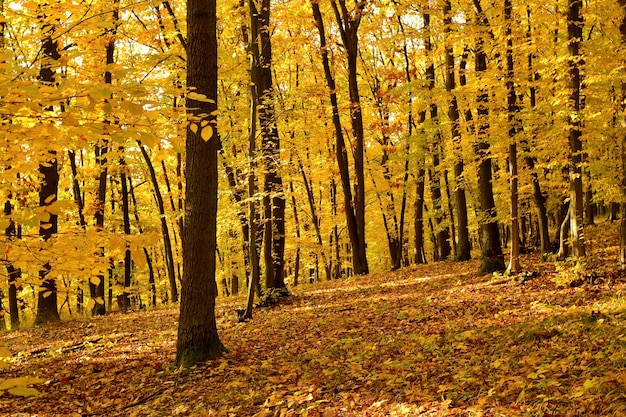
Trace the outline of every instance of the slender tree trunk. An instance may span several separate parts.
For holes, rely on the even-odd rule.
[[[188,118],[197,124],[204,120],[210,123],[194,132],[189,125],[186,132],[186,182],[184,231],[182,236],[183,254],[183,274],[177,344],[176,365],[188,366],[220,356],[225,350],[218,336],[214,309],[217,292],[215,277],[216,266],[218,182],[217,158],[218,148],[216,119],[217,101],[217,47],[216,0],[187,0],[187,86],[199,94],[203,94],[211,101],[197,101],[187,97]],[[210,129],[211,135],[203,133],[203,129]]]
[[[261,10],[257,10],[254,0],[249,2],[251,18],[257,20],[258,30],[257,35],[252,37],[250,41],[258,44],[257,52],[259,57],[253,61],[258,65],[257,72],[257,93],[259,122],[262,140],[262,151],[265,171],[264,178],[264,195],[263,199],[264,211],[264,251],[266,288],[279,288],[286,291],[284,279],[285,217],[285,200],[282,179],[280,172],[280,140],[275,118],[274,91],[272,79],[272,52],[270,28],[270,0],[261,0]]]
[[[352,184],[349,171],[348,153],[343,134],[339,113],[335,82],[331,71],[322,16],[317,2],[311,1],[313,14],[320,36],[320,46],[325,76],[329,91],[333,115],[333,125],[335,129],[336,149],[336,154],[344,198],[344,208],[351,247],[354,273],[360,275],[369,273],[366,252],[365,227],[364,174],[364,137],[360,101],[357,78],[358,38],[357,33],[365,1],[357,0],[354,11],[350,12],[346,7],[344,0],[339,0],[339,7],[336,0],[332,0],[331,3],[343,42],[347,58],[349,90],[351,103],[351,110],[350,114],[353,139],[351,153],[354,159],[354,176],[356,180],[354,187],[354,198],[352,192]]]
[[[328,261],[324,247],[322,235],[320,227],[320,220],[317,213],[315,198],[311,184],[307,176],[301,159],[298,156],[298,165],[300,173],[301,174],[307,195],[307,198],[311,212],[311,220],[313,224],[320,253],[326,276],[326,280],[330,281],[332,277],[330,264]]]
[[[547,198],[542,191],[539,180],[539,176],[535,167],[535,159],[532,155],[530,147],[527,141],[522,139],[520,144],[525,155],[524,160],[530,171],[533,200],[536,210],[540,243],[540,248],[542,253],[547,253],[551,251],[546,203]],[[528,70],[529,72],[528,79],[531,84],[529,91],[529,105],[532,110],[536,107],[536,86],[533,84],[540,79],[538,72],[534,68],[534,57],[533,53],[529,53],[528,58]],[[528,6],[527,11],[528,28],[526,34],[529,44],[532,40],[531,25],[532,21],[530,8]],[[536,128],[531,132],[533,143],[536,139]]]
[[[415,264],[427,264],[425,253],[424,244],[424,204],[425,182],[425,170],[421,168],[418,169],[416,187],[416,197],[414,217],[415,253]]]
[[[295,228],[297,243],[296,252],[294,262],[294,274],[293,285],[296,286],[298,285],[299,274],[300,264],[300,245],[301,235],[299,218],[298,211],[298,206],[296,201],[293,183],[291,180],[289,183],[289,187],[291,195],[291,201],[293,212]]]
[[[181,218],[181,211],[177,211],[177,209],[171,187],[170,183],[169,178],[164,160],[161,160],[161,165],[164,179],[168,196],[169,196],[170,206],[173,213],[177,213],[177,218]],[[177,232],[176,228],[181,226],[179,222],[178,224],[172,224],[172,234],[174,242],[174,248],[176,255],[173,259],[176,267],[178,281],[182,280],[181,279],[180,270],[180,265],[179,258],[180,260],[179,246],[177,236]],[[179,227],[178,232],[181,232]],[[221,142],[220,144],[220,150],[221,148]]]
[[[569,131],[570,161],[570,208],[571,212],[570,221],[570,233],[572,240],[572,256],[577,257],[585,257],[585,246],[583,230],[583,214],[584,208],[582,174],[582,146],[581,135],[582,124],[580,119],[581,101],[580,97],[581,81],[580,66],[581,66],[579,49],[582,41],[583,20],[581,16],[582,0],[568,0],[568,12],[567,16],[569,41],[568,46],[570,59],[569,66],[569,79],[568,86],[571,92],[570,99],[570,116],[568,117]]]
[[[626,269],[626,132],[622,131],[621,135],[621,152],[622,176],[621,180],[622,194],[620,225],[620,242],[619,259],[620,267],[622,270]],[[618,2],[622,12],[622,19],[619,26],[622,40],[622,45],[626,46],[626,0],[618,0]],[[618,108],[621,110],[621,118],[622,126],[626,125],[626,81],[622,81],[621,86],[620,104]]]
[[[451,125],[451,133],[455,155],[454,169],[455,185],[455,193],[457,226],[456,259],[462,261],[471,259],[471,247],[470,243],[466,195],[465,191],[464,164],[462,156],[461,139],[459,124],[460,117],[457,98],[454,92],[456,88],[455,74],[454,51],[450,39],[452,19],[451,0],[444,0],[444,27],[446,62],[446,90],[452,94],[450,100],[448,108],[448,115]]]
[[[479,160],[478,175],[480,215],[482,261],[480,272],[486,273],[505,270],[504,259],[500,242],[500,236],[497,221],[497,216],[492,186],[492,162],[488,137],[490,127],[489,122],[488,92],[484,88],[479,91],[477,98],[477,115],[475,132],[477,136],[475,147]],[[476,39],[475,52],[475,70],[477,76],[480,80],[487,69],[487,57],[482,36],[481,34]],[[489,25],[481,6],[479,0],[474,0],[477,26],[482,26],[484,30],[488,30]]]
[[[256,85],[259,83],[258,74],[258,63],[254,61],[259,59],[258,43],[254,41],[258,38],[258,20],[253,15],[252,11],[256,9],[252,0],[248,0],[250,12],[250,40],[249,45],[251,58],[250,69],[250,125],[248,135],[248,159],[249,163],[248,168],[248,215],[249,227],[248,244],[250,260],[250,276],[248,280],[248,288],[246,308],[239,318],[240,321],[252,319],[255,292],[260,282],[260,263],[257,244],[257,227],[256,196],[256,145],[257,123],[258,98]]]
[[[35,320],[35,326],[47,323],[60,321],[57,300],[57,288],[55,279],[47,277],[51,270],[51,266],[47,261],[39,272],[41,282],[38,294],[37,310]],[[39,194],[39,205],[45,213],[46,207],[58,200],[58,187],[59,179],[57,155],[56,151],[48,151],[45,159],[40,162],[39,169],[42,179]],[[55,28],[45,23],[42,29],[45,36],[42,47],[42,63],[38,78],[42,83],[52,86],[55,82],[55,64],[61,57],[58,49],[58,45],[54,38]],[[52,236],[58,232],[58,215],[47,211],[49,219],[40,221],[39,234],[44,241],[48,241]]]
[[[14,330],[18,328],[20,324],[17,291],[18,291],[16,283],[20,275],[20,270],[15,268],[13,264],[9,261],[6,266],[8,277],[8,287],[9,309],[11,329]],[[17,232],[16,224],[10,217],[12,213],[12,206],[11,201],[12,195],[9,195],[4,207],[4,215],[9,218],[9,225],[5,230],[5,235],[9,241],[13,240],[16,236]]]
[[[126,171],[127,167],[124,158],[121,158],[120,163],[121,169],[122,169],[120,174],[123,226],[124,233],[128,238],[131,232],[130,227],[129,198],[128,184]],[[122,309],[125,311],[130,308],[130,297],[128,289],[131,285],[132,263],[130,247],[127,241],[126,246],[124,260],[124,278],[123,283],[124,287],[124,291],[122,295]]]
[[[450,256],[451,250],[448,227],[444,225],[442,203],[440,161],[441,137],[438,127],[434,127],[435,130],[434,138],[430,145],[429,149],[432,159],[432,169],[428,170],[433,213],[434,217],[434,225],[437,242],[434,257],[435,261],[442,261],[446,259]],[[430,13],[424,13],[425,48],[427,56],[428,64],[426,71],[426,81],[428,85],[428,89],[432,92],[435,86],[435,69],[432,57],[432,45],[430,33]],[[434,101],[434,97],[431,97],[430,110],[430,118],[433,122],[434,126],[438,126],[438,106]]]
[[[521,269],[519,258],[520,253],[519,220],[518,172],[517,155],[517,141],[516,137],[518,129],[518,118],[517,114],[519,110],[516,101],[517,98],[515,88],[514,67],[513,46],[512,27],[513,23],[512,18],[512,5],[511,0],[504,0],[504,16],[506,27],[505,31],[506,41],[506,77],[507,99],[507,119],[509,126],[508,132],[509,140],[509,170],[510,188],[511,242],[510,261],[507,270],[510,273],[518,273]]]
[[[175,273],[172,247],[169,230],[167,222],[164,203],[155,171],[147,151],[141,142],[137,141],[137,143],[148,168],[160,216],[161,227],[165,253],[165,260],[172,299],[174,303],[178,302],[178,292]],[[212,0],[204,0],[208,2]]]

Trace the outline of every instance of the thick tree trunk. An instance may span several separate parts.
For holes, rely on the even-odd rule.
[[[217,285],[215,280],[217,232],[218,147],[216,119],[217,101],[217,55],[216,0],[187,0],[187,86],[197,93],[205,95],[209,101],[197,101],[187,97],[188,117],[193,124],[206,120],[210,123],[194,132],[189,125],[186,134],[186,176],[185,217],[182,240],[183,250],[183,274],[177,344],[176,365],[187,366],[220,356],[225,350],[218,336],[215,315],[215,299],[217,295]],[[211,134],[203,134],[203,129],[210,129]]]
[[[577,257],[585,257],[585,246],[583,230],[584,203],[583,196],[582,169],[582,146],[581,135],[582,123],[580,119],[581,101],[580,97],[581,83],[580,65],[581,67],[579,48],[582,41],[582,35],[583,20],[581,16],[582,0],[568,0],[568,12],[567,16],[569,41],[568,46],[570,58],[569,67],[569,79],[568,86],[571,92],[570,99],[570,115],[568,119],[569,129],[570,163],[570,235],[572,239],[572,256]]]

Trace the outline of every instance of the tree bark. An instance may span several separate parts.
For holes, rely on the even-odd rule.
[[[186,168],[185,218],[182,238],[183,252],[183,274],[177,344],[176,361],[177,366],[188,366],[218,357],[225,351],[218,335],[215,314],[215,299],[217,295],[217,285],[215,279],[216,264],[218,183],[217,156],[218,147],[216,117],[217,103],[217,49],[216,0],[187,0],[187,86],[198,94],[204,94],[208,101],[199,101],[187,97],[187,107],[189,122],[200,124],[204,120],[209,124],[194,131],[189,124],[186,133]],[[212,135],[207,141],[202,138],[202,129],[211,129]]]
[[[519,218],[518,172],[517,155],[517,141],[516,137],[518,130],[518,114],[519,109],[516,102],[517,98],[515,88],[514,67],[512,25],[512,4],[511,0],[504,0],[504,16],[506,27],[505,31],[506,43],[506,77],[507,99],[507,121],[509,125],[508,133],[509,139],[509,169],[510,191],[510,216],[511,242],[510,261],[507,270],[510,273],[518,273],[521,269],[519,258],[520,253]]]
[[[583,230],[584,203],[583,196],[582,169],[582,146],[581,135],[582,123],[580,119],[581,102],[580,98],[581,84],[581,76],[580,72],[581,60],[579,51],[582,37],[583,20],[581,14],[582,0],[568,0],[568,11],[567,15],[568,29],[569,70],[568,79],[568,86],[570,90],[570,114],[568,118],[569,130],[570,164],[569,174],[570,178],[570,235],[572,239],[572,256],[577,257],[585,257],[585,246]]]
[[[57,300],[57,290],[56,281],[52,278],[46,278],[51,270],[51,266],[47,261],[39,272],[41,282],[38,294],[37,310],[34,324],[39,325],[47,323],[60,321]],[[58,187],[59,179],[57,155],[56,151],[48,151],[47,156],[40,162],[39,171],[41,178],[41,183],[39,193],[39,206],[45,208],[58,200]],[[45,23],[42,30],[45,35],[42,47],[43,58],[38,80],[45,84],[52,86],[55,82],[55,62],[59,60],[61,56],[58,50],[58,45],[54,38],[55,28]],[[39,234],[44,241],[48,241],[52,236],[58,232],[58,215],[48,212],[49,219],[40,221]]]
[[[621,141],[621,152],[622,176],[621,181],[622,195],[620,224],[620,240],[619,261],[620,267],[622,270],[626,269],[626,132],[622,132]],[[622,19],[619,27],[621,35],[622,44],[626,47],[626,0],[618,0],[618,2],[622,12]],[[621,88],[620,102],[618,107],[621,111],[621,120],[622,126],[626,126],[626,81],[622,81]]]
[[[172,299],[174,303],[178,302],[178,291],[174,266],[173,253],[169,230],[166,217],[164,202],[161,194],[157,177],[152,163],[147,151],[140,141],[136,141],[146,163],[155,195],[157,206],[159,210],[161,227],[165,253],[165,260]],[[218,142],[216,138],[214,142]]]
[[[320,36],[320,47],[325,76],[329,92],[332,109],[336,143],[336,154],[344,198],[344,208],[351,247],[354,273],[360,275],[369,273],[366,252],[365,227],[364,175],[364,137],[360,101],[357,78],[358,38],[357,33],[365,1],[357,0],[355,8],[352,12],[347,9],[344,0],[339,0],[339,7],[336,1],[332,0],[331,3],[344,45],[348,64],[348,77],[351,106],[350,113],[353,139],[354,175],[356,179],[354,186],[354,198],[352,192],[352,184],[349,171],[348,153],[343,134],[339,113],[336,91],[336,84],[331,71],[323,21],[320,9],[316,1],[311,1],[313,14]]]
[[[482,260],[480,272],[485,273],[505,270],[504,259],[500,242],[499,228],[497,223],[496,210],[492,186],[492,162],[490,152],[490,146],[488,142],[489,124],[488,92],[484,88],[479,91],[477,98],[477,116],[475,122],[477,139],[475,145],[475,149],[479,158],[478,177],[480,214],[483,218],[479,219],[481,231],[481,254]],[[476,39],[475,52],[475,67],[476,75],[480,79],[487,70],[487,57],[482,36],[481,34]],[[482,26],[484,30],[488,30],[489,25],[479,0],[473,0],[477,25]]]
[[[270,13],[271,7],[270,0],[262,0],[260,13],[256,8],[254,1],[249,2],[251,18],[258,20],[258,31],[256,37],[252,37],[251,42],[258,42],[258,60],[254,60],[258,66],[257,71],[259,83],[254,85],[257,89],[259,123],[261,131],[263,160],[265,168],[263,206],[264,204],[264,252],[266,288],[286,289],[284,281],[285,217],[285,199],[282,178],[280,172],[280,138],[275,118],[274,91],[272,79],[272,52],[270,28]]]
[[[20,270],[15,268],[11,262],[8,262],[6,266],[8,277],[8,287],[9,309],[11,330],[14,330],[18,328],[20,323],[19,316],[18,300],[17,293],[18,289],[16,284],[17,280],[20,276]],[[11,203],[12,195],[9,195],[4,207],[4,215],[9,218],[9,225],[5,230],[5,235],[9,241],[13,240],[16,236],[17,230],[14,220],[10,218],[13,207]]]
[[[435,131],[429,149],[432,159],[432,168],[428,170],[433,213],[435,222],[434,223],[436,238],[437,242],[434,257],[434,261],[441,261],[445,260],[450,256],[451,250],[448,227],[443,225],[443,214],[442,203],[440,162],[441,137],[438,127],[434,127]],[[433,90],[435,86],[435,69],[432,57],[432,45],[430,33],[430,13],[424,13],[425,47],[428,63],[426,70],[426,81],[429,91]],[[430,117],[434,122],[434,126],[438,126],[438,106],[434,101],[434,97],[431,97],[430,110]]]
[[[443,9],[444,13],[444,27],[446,63],[446,90],[452,94],[450,100],[448,108],[448,114],[451,124],[451,133],[455,154],[454,170],[455,182],[455,192],[457,227],[456,258],[459,262],[471,259],[471,247],[470,243],[466,195],[465,191],[464,164],[461,151],[461,137],[459,125],[460,117],[457,98],[454,92],[456,88],[454,54],[453,48],[450,44],[450,38],[452,19],[451,0],[445,0]]]

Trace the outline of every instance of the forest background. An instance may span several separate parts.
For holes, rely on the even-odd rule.
[[[528,4],[436,1],[417,4],[396,1],[226,2],[121,2],[2,2],[0,78],[3,213],[4,277],[1,302],[5,329],[60,321],[62,317],[100,315],[117,310],[146,309],[181,299],[176,364],[187,365],[223,354],[213,311],[215,294],[235,295],[248,288],[246,308],[238,312],[239,321],[251,319],[255,293],[269,305],[304,281],[333,291],[336,278],[362,277],[355,294],[372,291],[372,308],[354,317],[388,311],[379,276],[361,276],[386,270],[421,271],[430,283],[411,276],[406,284],[429,294],[422,309],[437,299],[437,324],[399,350],[382,339],[370,346],[373,352],[389,347],[388,361],[378,362],[379,355],[354,357],[350,369],[373,390],[379,380],[393,393],[415,401],[460,388],[442,407],[470,399],[498,407],[516,395],[518,408],[529,390],[558,408],[577,397],[592,410],[623,411],[618,388],[624,379],[612,371],[623,362],[623,351],[607,341],[607,331],[620,340],[617,309],[608,316],[597,310],[560,324],[554,328],[524,330],[520,340],[494,332],[495,343],[515,347],[535,343],[549,356],[556,355],[558,342],[589,333],[590,339],[564,350],[588,349],[551,362],[514,353],[506,360],[540,367],[531,373],[498,380],[485,398],[474,391],[479,364],[457,372],[451,385],[443,372],[433,384],[405,386],[416,375],[403,373],[408,362],[393,362],[403,349],[419,362],[432,353],[432,367],[454,351],[469,352],[465,341],[481,342],[484,335],[455,322],[457,302],[506,284],[510,306],[536,299],[515,319],[550,309],[536,300],[556,293],[517,290],[539,274],[523,273],[514,281],[475,277],[457,268],[514,275],[524,271],[521,253],[536,249],[542,262],[559,261],[556,288],[564,298],[558,307],[573,314],[577,302],[609,297],[620,275],[598,267],[600,259],[621,269],[626,263],[626,184],[624,51],[626,24],[623,1],[575,1]],[[327,382],[312,379],[308,389],[286,397],[275,380],[262,407],[282,412],[315,400],[315,408],[328,401],[322,385],[341,381],[332,361],[324,365]],[[620,240],[610,255],[585,233],[597,220],[620,221]],[[26,351],[18,333],[13,333],[21,353],[8,362],[36,361],[39,355],[89,350],[104,337],[59,347]],[[39,377],[20,376],[0,381],[0,390],[19,396],[38,396]],[[437,270],[415,269],[414,263],[478,260],[452,267],[453,279]],[[432,318],[408,310],[396,316],[401,325],[418,326]],[[348,352],[367,352],[363,337],[336,339]],[[401,376],[389,378],[388,369],[364,378],[363,358],[373,366],[392,366]],[[464,311],[474,319],[492,308],[480,303]],[[603,283],[602,290],[573,292],[564,289]],[[74,375],[45,383],[64,388]],[[469,362],[494,357],[472,350]],[[553,396],[542,395],[544,387],[563,387]],[[173,375],[154,365],[159,381]],[[248,376],[257,366],[251,363],[238,367]],[[336,343],[315,361],[335,355]],[[402,275],[381,275],[393,286]],[[133,408],[153,397],[152,393],[128,405]],[[356,305],[341,304],[339,312],[355,311]],[[297,302],[314,302],[315,290]],[[218,371],[230,367],[231,356],[220,363]],[[108,336],[107,350],[122,339]],[[433,340],[424,335],[438,328]]]
[[[505,270],[502,248],[512,241],[509,271],[522,271],[517,252],[537,247],[547,259],[569,256],[584,266],[585,256],[583,225],[593,224],[598,213],[617,219],[624,190],[624,9],[620,1],[497,3],[473,2],[268,2],[222,2],[218,5],[219,99],[217,125],[185,117],[184,99],[211,101],[185,87],[185,5],[181,2],[2,2],[0,80],[2,168],[4,272],[2,306],[10,314],[5,326],[16,327],[21,320],[43,323],[74,314],[103,314],[106,310],[140,308],[177,300],[181,273],[181,238],[184,201],[184,130],[199,132],[205,141],[218,141],[220,157],[217,269],[220,295],[238,294],[263,267],[264,285],[255,286],[259,294],[268,289],[392,269],[433,260],[481,258],[484,271]],[[624,262],[623,247],[615,258]]]

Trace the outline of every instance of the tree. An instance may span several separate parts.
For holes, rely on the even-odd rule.
[[[479,195],[479,200],[481,216],[479,222],[481,230],[481,252],[482,262],[480,272],[504,271],[505,267],[500,240],[500,235],[496,217],[496,208],[493,194],[492,179],[492,158],[490,154],[490,145],[488,141],[489,127],[489,109],[488,105],[489,95],[484,86],[477,95],[477,116],[475,121],[476,127],[475,132],[477,136],[475,149],[479,159],[478,175]],[[476,75],[479,79],[487,72],[487,56],[483,38],[486,34],[481,34],[476,38],[475,51],[475,67]],[[475,23],[485,31],[489,29],[489,23],[479,0],[472,0],[475,7]]]
[[[569,61],[568,87],[570,91],[569,113],[568,117],[569,131],[570,163],[569,171],[570,179],[570,233],[572,240],[573,257],[585,257],[585,246],[583,230],[583,222],[584,208],[582,176],[582,150],[581,93],[581,59],[579,50],[582,40],[583,20],[581,14],[582,0],[568,0],[567,22],[569,43],[568,42]]]
[[[217,290],[215,275],[216,266],[218,163],[217,116],[217,51],[216,0],[187,0],[187,87],[189,91],[187,97],[188,123],[186,134],[186,174],[185,215],[182,239],[183,251],[183,273],[176,359],[177,366],[188,366],[218,357],[225,351],[218,335],[214,309]]]
[[[622,160],[622,196],[619,243],[620,243],[619,258],[620,267],[626,270],[626,133],[622,132],[621,139],[620,137]],[[622,37],[622,46],[626,48],[626,0],[618,0],[618,3],[622,11],[622,20],[619,25],[620,33]],[[622,81],[621,86],[621,92],[619,105],[617,108],[621,110],[622,114],[622,126],[626,121],[626,81]]]
[[[506,77],[507,99],[507,121],[509,125],[508,133],[509,139],[509,169],[510,185],[511,245],[510,260],[507,271],[511,273],[517,273],[522,269],[519,260],[520,251],[519,222],[518,168],[517,159],[517,143],[516,136],[518,129],[517,125],[518,121],[517,117],[518,107],[516,102],[517,98],[515,87],[513,47],[512,24],[512,5],[511,0],[504,0],[504,10],[506,45]]]
[[[454,91],[456,87],[455,74],[454,51],[450,38],[452,19],[452,13],[450,0],[445,0],[443,8],[444,16],[444,29],[445,41],[446,77],[445,79],[446,89],[451,95],[448,107],[448,115],[451,125],[451,134],[454,148],[456,153],[454,164],[454,173],[456,185],[455,192],[458,237],[457,240],[456,257],[458,261],[463,261],[471,259],[471,249],[469,237],[467,206],[465,187],[464,165],[463,158],[461,154],[461,135],[459,126],[460,120],[457,97]]]
[[[259,44],[255,50],[260,54],[253,60],[257,66],[256,79],[252,80],[257,91],[259,124],[261,132],[263,161],[265,166],[263,203],[264,207],[264,255],[266,288],[282,289],[286,293],[284,278],[285,220],[285,199],[280,168],[280,139],[276,121],[272,75],[272,52],[270,18],[271,5],[270,0],[261,0],[261,7],[260,11],[256,9],[255,1],[249,1],[250,7],[251,19],[257,19],[258,32],[256,37],[251,36],[250,42],[254,42]]]
[[[56,151],[50,150],[39,165],[39,171],[41,178],[39,193],[39,206],[43,208],[47,218],[40,221],[39,233],[44,241],[49,241],[58,231],[58,215],[45,209],[58,200],[58,191],[59,177],[57,155]],[[38,294],[37,312],[35,320],[35,326],[46,323],[60,321],[57,302],[57,287],[55,279],[47,276],[51,270],[51,266],[48,260],[38,272],[41,282]],[[44,36],[42,48],[43,54],[41,68],[39,74],[39,80],[48,85],[53,85],[55,81],[56,63],[61,57],[58,49],[58,45],[54,38],[55,29],[53,25],[45,22],[42,29]],[[49,111],[54,110],[50,106]]]
[[[356,179],[354,186],[354,198],[352,192],[353,185],[350,178],[348,156],[348,151],[343,134],[336,91],[336,83],[332,73],[328,55],[328,49],[322,15],[319,7],[318,0],[311,0],[311,4],[320,39],[320,51],[322,58],[326,80],[329,91],[332,110],[332,120],[335,131],[336,147],[336,155],[344,197],[344,208],[352,252],[352,259],[354,272],[359,275],[368,273],[369,269],[367,261],[365,233],[365,195],[364,162],[364,136],[362,114],[358,85],[357,59],[358,55],[358,30],[366,3],[361,0],[357,1],[354,10],[348,10],[344,0],[339,0],[339,5],[333,0],[331,4],[343,43],[347,60],[350,103],[350,113],[353,141],[351,152],[354,159],[354,175]]]

